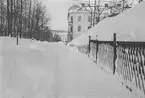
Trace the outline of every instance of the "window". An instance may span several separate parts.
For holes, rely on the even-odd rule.
[[[97,24],[100,20],[100,17],[96,17],[96,22]]]
[[[71,16],[71,23],[73,23],[73,16]]]
[[[109,7],[108,4],[105,4],[105,7]]]
[[[78,32],[82,31],[81,30],[81,26],[78,26]]]
[[[121,4],[117,4],[117,7],[121,7]]]
[[[71,26],[70,31],[71,32],[73,32],[73,26]]]
[[[88,22],[91,22],[91,16],[88,16]]]
[[[78,16],[78,21],[81,21],[81,16]]]
[[[73,40],[73,36],[71,34],[70,39],[71,42]]]

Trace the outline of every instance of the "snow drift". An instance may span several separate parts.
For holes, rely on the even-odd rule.
[[[19,46],[16,46],[16,39],[12,38],[0,38],[0,98],[133,98],[127,91],[127,90],[118,83],[113,76],[105,74],[102,70],[97,68],[95,64],[85,56],[80,53],[78,53],[69,49],[63,45],[59,43],[48,43],[32,42],[28,40],[19,40],[20,43]]]
[[[84,33],[86,34],[83,34],[71,41],[69,44],[78,45],[87,45],[89,42],[89,33]]]
[[[118,40],[129,41],[145,41],[145,32],[144,34],[145,30],[145,10],[144,12],[145,6],[145,2],[140,3],[142,4],[138,4],[132,8],[127,10],[115,17],[111,18],[107,18],[103,20],[97,25],[92,29],[91,34],[91,39],[96,39],[96,35],[98,35],[98,39],[101,40],[112,40],[113,38],[113,33],[117,33],[117,40],[120,41]]]

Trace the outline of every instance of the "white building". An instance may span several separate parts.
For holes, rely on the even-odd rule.
[[[91,26],[93,23],[94,16],[93,11],[91,15],[91,13],[89,9],[90,8],[85,7],[81,5],[80,6],[78,5],[74,5],[70,7],[68,11],[68,41],[70,41],[75,38],[82,34],[83,33],[87,32],[88,29],[92,27]],[[109,15],[109,12],[107,11],[105,11],[101,14],[100,19],[101,20],[105,18],[105,17]],[[96,12],[95,19],[96,19],[95,21],[97,22],[97,14]]]
[[[84,3],[79,4],[71,6],[68,10],[68,41],[70,41],[75,38],[82,34],[83,33],[87,32],[88,29],[92,27],[93,24],[97,24],[98,22],[99,21],[100,21],[109,16],[110,17],[112,17],[119,14],[120,13],[134,5],[134,1],[133,4],[131,1],[126,3],[120,2],[119,0],[117,1],[109,1],[111,0],[102,2],[100,0],[99,9],[97,5],[96,7],[96,11],[94,15],[94,5],[95,7],[94,3],[89,5],[87,5]]]
[[[69,13],[70,15],[68,21],[69,21],[68,25],[69,23],[68,29],[69,27],[69,33],[72,34],[72,38],[71,39],[76,37],[83,33],[84,32],[86,32],[90,26],[90,19],[89,21],[90,15],[88,11],[83,11],[79,10],[81,11],[74,11]]]

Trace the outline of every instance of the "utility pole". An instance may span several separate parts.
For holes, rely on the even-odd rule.
[[[93,23],[93,27],[95,24],[96,17],[95,19],[96,15],[96,0],[94,2],[95,6],[94,7],[94,14]]]

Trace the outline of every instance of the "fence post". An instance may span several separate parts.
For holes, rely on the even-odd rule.
[[[113,65],[113,76],[115,74],[116,64],[115,66],[116,56],[117,58],[116,53],[116,34],[115,32],[113,36],[114,38],[113,43],[114,41],[113,45],[114,47],[113,51],[114,49],[113,53],[114,52]]]
[[[99,42],[98,41],[96,37],[96,62],[97,64],[97,59],[98,47]]]
[[[88,58],[90,54],[90,40],[91,36],[89,34],[89,41],[88,52]]]

